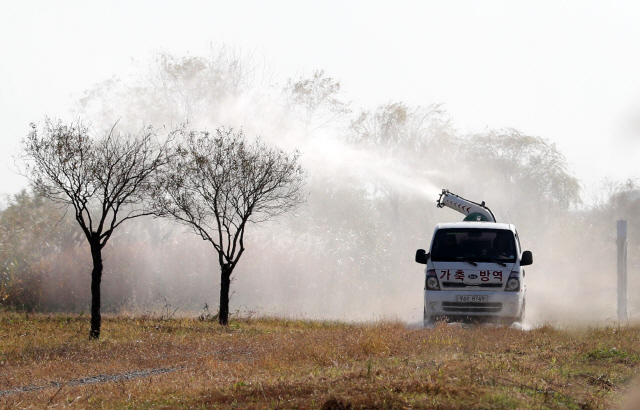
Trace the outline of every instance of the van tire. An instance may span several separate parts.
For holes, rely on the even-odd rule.
[[[426,306],[425,305],[423,312],[423,322],[425,326],[427,325],[431,325],[435,324],[435,320],[434,317],[427,314]]]
[[[516,322],[523,323],[524,319],[525,319],[526,307],[526,299],[523,299],[523,303],[522,305],[521,312]]]
[[[526,300],[523,300],[523,303],[520,314],[518,317],[516,317],[505,319],[504,323],[505,323],[509,326],[511,326],[516,323],[522,324],[525,318],[526,308]]]

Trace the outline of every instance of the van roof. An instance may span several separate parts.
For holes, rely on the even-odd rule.
[[[509,230],[515,232],[515,226],[511,224],[490,222],[470,222],[466,221],[464,222],[456,222],[440,223],[436,226],[436,230],[441,229],[461,228],[482,229],[494,229]]]

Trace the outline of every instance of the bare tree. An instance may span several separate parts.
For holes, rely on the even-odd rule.
[[[570,173],[565,156],[558,149],[555,144],[541,137],[530,136],[514,129],[492,130],[471,136],[463,141],[462,155],[468,159],[462,163],[473,164],[474,169],[470,171],[476,176],[481,175],[483,179],[487,179],[490,186],[500,185],[509,187],[522,202],[528,202],[531,206],[540,207],[541,202],[565,210],[580,203],[580,185],[578,180]],[[545,213],[549,214],[549,208],[545,208]]]
[[[222,46],[218,49],[213,48],[207,57],[193,56],[180,57],[164,52],[153,53],[148,66],[138,66],[133,77],[123,78],[115,76],[99,83],[85,91],[76,108],[78,112],[100,123],[112,124],[118,117],[128,124],[170,124],[208,122],[219,123],[222,117],[229,118],[224,112],[239,99],[253,99],[251,95],[269,76],[266,69],[258,64],[251,53],[243,53],[240,49]],[[266,77],[261,79],[260,73]]]
[[[26,164],[25,173],[32,183],[37,193],[56,202],[73,208],[76,219],[89,243],[93,262],[91,286],[91,320],[90,339],[99,339],[101,323],[100,306],[100,287],[103,269],[102,250],[116,229],[127,220],[149,214],[144,205],[158,174],[169,161],[170,155],[169,145],[171,138],[162,144],[157,142],[157,133],[153,128],[147,128],[134,135],[118,133],[114,127],[99,138],[92,137],[88,126],[81,121],[65,124],[47,119],[41,133],[34,123],[28,136],[22,141],[22,151]]]
[[[426,153],[432,154],[434,144],[438,144],[438,140],[445,140],[452,134],[450,119],[440,104],[432,104],[426,107],[417,106],[412,107],[400,102],[392,102],[381,105],[373,112],[364,110],[350,122],[346,140],[353,144],[371,147],[386,155],[407,155],[407,153],[418,154],[420,161],[422,161]]]
[[[242,131],[235,132],[231,129],[219,128],[213,135],[208,132],[192,132],[183,134],[184,139],[170,170],[165,176],[154,202],[157,215],[170,218],[189,227],[204,240],[210,242],[217,253],[221,274],[219,321],[220,325],[227,325],[229,312],[229,293],[232,273],[244,251],[244,237],[247,224],[264,222],[294,209],[306,200],[303,188],[306,174],[298,162],[299,153],[288,154],[279,149],[268,147],[258,139],[254,142],[246,142]]]
[[[340,82],[326,76],[323,70],[315,70],[312,79],[305,79],[301,78],[295,82],[290,78],[283,90],[286,108],[288,112],[299,117],[306,129],[310,132],[316,129],[324,127],[330,123],[337,120],[351,112],[349,107],[350,103],[341,101],[338,97],[341,87]],[[314,122],[315,127],[311,127]]]

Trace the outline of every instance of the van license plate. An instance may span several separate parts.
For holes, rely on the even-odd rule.
[[[486,295],[457,295],[456,299],[458,303],[459,302],[487,302],[488,300],[488,296]]]

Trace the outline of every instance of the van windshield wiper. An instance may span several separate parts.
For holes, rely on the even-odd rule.
[[[474,266],[477,266],[477,263],[468,259],[463,258],[461,257],[457,257],[456,260],[459,261],[466,262]]]
[[[496,263],[504,267],[508,266],[503,262],[497,259],[485,259],[485,261],[490,262]]]

